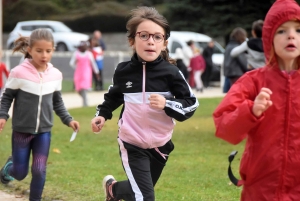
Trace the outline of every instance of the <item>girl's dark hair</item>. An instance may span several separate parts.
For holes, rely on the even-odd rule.
[[[131,47],[134,44],[137,28],[139,24],[146,20],[150,20],[157,24],[163,28],[165,32],[164,35],[165,35],[164,42],[169,38],[170,34],[170,27],[165,17],[164,17],[160,14],[158,12],[155,8],[151,7],[142,6],[137,8],[130,11],[130,17],[126,25],[128,41]],[[167,46],[165,50],[161,52],[161,56],[167,61],[173,64],[177,64],[175,60],[169,57],[169,51]]]
[[[254,32],[256,36],[256,37],[261,38],[262,36],[262,30],[264,21],[262,20],[256,20],[258,21],[254,21],[252,25],[252,29]]]
[[[240,27],[235,28],[232,32],[231,31],[230,38],[231,40],[235,40],[236,41],[240,44],[244,42],[246,40],[247,36],[247,32],[245,31],[246,30]]]
[[[54,47],[54,41],[52,33],[47,29],[36,29],[31,33],[30,37],[27,37],[21,36],[17,39],[14,42],[13,54],[15,52],[20,52],[24,54],[25,56],[25,58],[32,58],[30,54],[27,51],[27,47],[28,47],[32,48],[34,44],[37,40],[44,40],[52,43]]]

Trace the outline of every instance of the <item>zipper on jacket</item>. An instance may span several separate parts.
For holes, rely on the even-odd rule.
[[[146,80],[145,82],[146,77],[145,79],[146,74],[145,70],[146,72],[146,62],[142,62],[143,66],[143,79],[142,88],[143,100],[143,104],[146,104],[146,99],[145,88],[145,84]]]
[[[38,73],[40,80],[40,89],[39,98],[38,109],[36,122],[36,126],[35,133],[39,132],[38,131],[38,130],[40,123],[40,117],[41,109],[42,95],[43,79],[43,78],[40,72],[38,72]]]
[[[147,99],[145,89],[146,85],[145,87],[146,83],[146,62],[142,62],[143,66],[143,81],[142,86],[143,84],[142,88],[143,104],[146,104],[146,97]],[[148,146],[151,147],[152,147],[152,139],[150,135],[148,138]],[[149,126],[149,124],[147,120],[147,118],[143,118],[146,120],[146,124],[144,125]],[[147,111],[144,112],[144,113],[145,114]],[[148,130],[147,128],[146,130]]]
[[[283,160],[282,169],[281,180],[279,186],[279,190],[277,193],[279,200],[283,199],[281,198],[283,192],[284,194],[284,185],[286,176],[285,172],[287,164],[288,154],[288,141],[290,129],[289,117],[290,113],[291,105],[291,75],[288,74],[288,87],[289,91],[288,92],[287,105],[287,109],[286,113],[288,116],[285,120],[286,129],[285,131],[283,149]]]

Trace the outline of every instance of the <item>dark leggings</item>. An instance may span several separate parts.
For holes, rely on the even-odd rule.
[[[123,140],[118,139],[119,144],[120,148],[120,154],[124,170],[127,175],[128,180],[120,181],[116,182],[112,189],[114,197],[118,200],[122,199],[128,201],[155,201],[154,187],[160,176],[163,170],[168,159],[168,156],[174,148],[174,146],[171,140],[161,147],[149,149],[143,149],[127,143],[122,141]]]
[[[27,176],[29,167],[30,154],[32,150],[32,157],[33,157],[31,170],[32,176],[30,187],[30,192],[29,201],[40,201],[44,186],[45,182],[46,174],[46,166],[48,157],[51,138],[51,132],[48,132],[37,134],[20,133],[13,130],[12,137],[12,147],[13,165],[9,167],[8,174],[18,180],[23,180]]]

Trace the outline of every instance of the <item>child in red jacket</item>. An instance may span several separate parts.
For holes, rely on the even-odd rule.
[[[6,66],[4,62],[1,62],[1,59],[0,62],[0,94],[2,91],[2,89],[4,85],[3,77],[3,73],[6,77],[7,78],[9,74],[9,71],[8,71]],[[2,53],[0,50],[0,59],[2,58]]]
[[[216,136],[221,138],[233,144],[237,144],[246,138],[247,140],[240,166],[240,175],[242,179],[235,184],[239,186],[243,185],[241,197],[241,201],[290,201],[299,200],[300,192],[300,125],[299,121],[300,117],[300,72],[299,68],[300,60],[300,6],[293,0],[277,0],[271,7],[266,16],[263,27],[263,45],[266,58],[266,66],[251,71],[244,74],[231,88],[223,100],[213,113],[213,116],[216,127]]]
[[[200,50],[196,48],[194,52],[195,52],[193,57],[192,57],[190,61],[190,65],[191,71],[193,75],[193,78],[190,79],[194,79],[194,81],[196,85],[196,91],[204,92],[203,91],[203,85],[201,77],[202,73],[205,71],[206,65],[205,61],[201,54]]]

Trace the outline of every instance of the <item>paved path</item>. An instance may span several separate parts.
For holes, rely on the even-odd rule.
[[[6,193],[2,191],[0,191],[0,200],[3,201],[25,201],[29,200],[25,198],[18,195],[13,195]]]
[[[65,105],[68,109],[81,107],[82,105],[82,100],[80,96],[76,93],[66,93],[62,94]],[[214,87],[206,89],[202,92],[204,93],[196,92],[195,91],[195,95],[199,98],[223,97],[225,95],[219,87]],[[103,96],[104,92],[94,92],[94,91],[88,93],[88,102],[89,106],[95,106],[100,103],[103,102]],[[23,197],[19,198],[18,195],[11,194],[5,193],[7,192],[0,191],[0,201],[26,201],[28,200]]]

